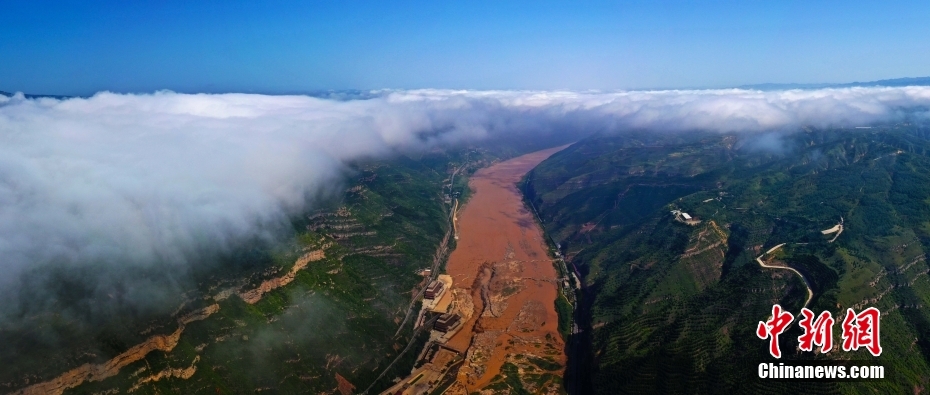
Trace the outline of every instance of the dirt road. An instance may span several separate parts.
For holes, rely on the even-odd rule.
[[[803,306],[805,309],[808,306],[813,296],[813,292],[808,281],[802,273],[797,270],[786,265],[785,266],[775,265],[769,265],[765,263],[762,259],[766,254],[770,254],[787,244],[788,243],[782,243],[770,249],[765,253],[756,258],[757,263],[763,268],[791,270],[800,277],[804,284],[807,290],[808,295],[804,305]]]
[[[521,156],[478,171],[468,182],[474,193],[458,214],[458,242],[448,261],[447,272],[453,276],[455,288],[470,296],[474,305],[473,313],[463,328],[448,342],[448,346],[467,353],[466,362],[459,372],[456,384],[447,393],[474,392],[500,381],[494,379],[506,362],[516,365],[523,371],[528,358],[544,359],[561,366],[565,364],[564,345],[557,328],[558,321],[554,306],[557,295],[557,273],[548,255],[542,233],[523,203],[521,194],[516,185],[521,177],[543,160],[565,147],[558,147]],[[537,386],[533,392],[540,393],[559,391],[555,381]],[[562,369],[549,365],[545,372],[561,377]]]

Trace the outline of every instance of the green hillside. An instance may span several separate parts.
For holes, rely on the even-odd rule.
[[[145,341],[184,329],[169,352],[154,350],[102,380],[90,380],[64,393],[249,393],[264,391],[275,393],[333,393],[339,389],[376,392],[390,385],[395,377],[407,375],[425,340],[425,332],[412,330],[417,304],[412,299],[428,280],[419,272],[442,262],[454,242],[449,236],[450,195],[467,195],[467,175],[510,151],[473,148],[354,163],[340,194],[317,204],[315,209],[292,219],[291,235],[282,242],[259,241],[216,256],[185,273],[168,273],[140,269],[129,274],[140,276],[185,278],[194,280],[177,285],[178,293],[167,300],[165,309],[141,313],[128,306],[115,307],[113,312],[100,318],[81,308],[94,297],[85,283],[49,281],[36,270],[23,279],[37,281],[76,302],[29,308],[21,322],[0,322],[0,359],[6,367],[0,373],[1,394],[54,378],[84,364],[103,366]],[[244,300],[246,292],[288,274],[300,256],[322,250],[284,286],[272,287],[251,304]],[[74,274],[66,267],[44,267],[62,279]],[[205,318],[197,312],[210,311]]]
[[[549,158],[528,175],[524,191],[538,209],[545,228],[583,277],[585,290],[575,318],[582,332],[573,337],[568,379],[576,393],[776,393],[793,390],[809,393],[908,393],[925,391],[930,373],[930,281],[925,254],[930,242],[930,149],[927,129],[905,123],[867,129],[841,130],[803,130],[782,135],[633,133],[588,138]],[[761,268],[754,259],[782,242],[788,245],[764,257],[770,265],[787,265],[803,273],[814,293],[809,309],[818,312],[829,309],[838,322],[834,327],[834,344],[841,344],[840,325],[845,309],[877,306],[884,314],[881,319],[883,354],[876,359],[863,350],[848,353],[836,348],[827,354],[797,352],[798,321],[780,338],[785,360],[858,360],[886,365],[886,380],[869,382],[813,383],[763,381],[755,377],[758,363],[775,361],[754,332],[758,321],[765,320],[776,302],[798,316],[808,294],[803,281],[790,270]],[[681,210],[701,221],[690,226],[676,219],[671,210]],[[842,221],[845,229],[838,237],[820,233]]]

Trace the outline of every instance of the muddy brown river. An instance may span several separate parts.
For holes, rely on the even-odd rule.
[[[473,313],[463,328],[448,342],[448,346],[467,353],[466,363],[460,370],[451,393],[480,391],[500,373],[503,363],[533,355],[565,364],[564,344],[558,332],[558,320],[554,305],[557,295],[557,273],[549,256],[542,232],[525,206],[516,184],[524,175],[542,161],[565,146],[536,152],[498,163],[475,173],[468,182],[474,193],[458,214],[458,242],[447,263],[447,271],[454,279],[453,291],[469,294],[474,305]]]

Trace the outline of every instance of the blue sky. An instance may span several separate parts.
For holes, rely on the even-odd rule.
[[[930,2],[772,1],[505,2],[243,2],[233,1],[197,2],[81,2],[13,1],[3,3],[0,21],[0,90],[53,94],[89,94],[97,91],[140,92],[169,89],[181,92],[302,92],[324,89],[433,88],[474,89],[624,89],[691,87],[724,87],[767,82],[844,82],[930,75]]]

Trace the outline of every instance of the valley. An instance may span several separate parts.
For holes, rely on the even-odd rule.
[[[456,216],[457,246],[451,253],[446,267],[451,285],[437,298],[449,298],[442,310],[432,309],[434,318],[423,325],[438,325],[439,314],[455,316],[459,321],[448,330],[435,330],[414,371],[384,393],[423,394],[431,393],[466,394],[476,392],[545,393],[558,394],[563,392],[561,375],[565,363],[564,344],[558,329],[558,316],[555,307],[560,281],[542,234],[530,211],[525,206],[517,184],[526,173],[544,159],[566,146],[531,153],[477,170],[468,182],[472,195]]]

